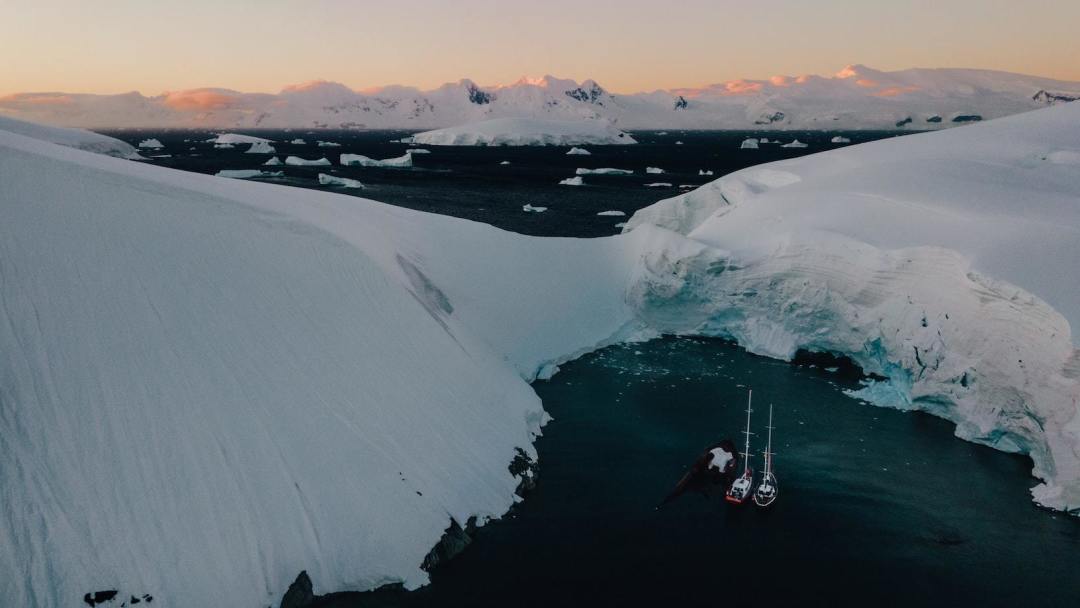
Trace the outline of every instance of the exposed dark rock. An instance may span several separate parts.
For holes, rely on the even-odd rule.
[[[969,122],[977,122],[982,120],[981,115],[975,114],[961,114],[963,115],[958,115],[953,118],[952,122],[956,123]]]
[[[686,109],[688,106],[688,101],[684,97],[680,95],[677,99],[674,104],[674,110]]]
[[[515,490],[516,494],[522,497],[535,487],[537,474],[537,465],[535,461],[526,454],[524,450],[520,448],[516,448],[516,454],[509,466],[510,473],[514,476],[520,478],[519,484]]]
[[[1072,94],[1052,93],[1045,90],[1039,90],[1032,98],[1034,101],[1051,105],[1059,103],[1065,103],[1080,100],[1080,95]]]
[[[764,114],[759,119],[755,120],[754,124],[763,125],[784,121],[786,115],[782,111],[777,111],[770,114]]]
[[[942,117],[938,115],[934,115],[927,118],[926,117],[926,122],[931,123],[941,123],[942,121]]]
[[[301,572],[290,586],[284,595],[280,604],[280,608],[308,608],[313,605],[315,598],[313,591],[313,586],[311,581],[305,570]]]
[[[899,128],[911,123],[914,120],[910,117],[907,117],[902,120],[895,122],[895,126]]]
[[[476,517],[470,517],[464,528],[452,518],[449,526],[440,540],[424,559],[421,568],[426,571],[430,571],[439,564],[448,560],[460,553],[472,542],[472,535],[476,530]]]
[[[118,593],[118,590],[115,589],[111,590],[104,590],[85,594],[83,599],[85,603],[92,607],[99,604],[112,601]]]
[[[575,100],[587,103],[591,103],[603,106],[601,99],[605,92],[597,83],[593,82],[588,88],[580,87],[565,91],[565,95]]]
[[[470,102],[479,105],[483,105],[491,103],[495,98],[494,94],[482,90],[476,85],[470,82],[467,86],[467,93]]]

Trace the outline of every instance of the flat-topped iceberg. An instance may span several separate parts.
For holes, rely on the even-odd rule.
[[[320,173],[318,176],[318,180],[321,185],[336,186],[354,189],[363,189],[364,185],[360,181],[352,179],[335,176],[328,174]]]
[[[253,144],[260,143],[269,144],[274,142],[269,139],[248,135],[236,133],[221,133],[210,139],[206,140],[206,143],[225,144],[231,145],[244,144]]]
[[[330,166],[331,162],[324,157],[318,159],[310,160],[295,156],[288,156],[285,161],[285,165],[298,166]]]
[[[577,168],[575,173],[578,175],[631,175],[635,172],[633,170],[613,168]]]
[[[341,165],[346,166],[381,167],[406,168],[413,166],[412,152],[407,152],[404,156],[380,160],[357,154],[341,154],[339,161]]]
[[[595,120],[562,121],[531,118],[500,118],[419,133],[401,140],[405,143],[430,145],[465,146],[531,146],[546,145],[557,146],[590,145],[617,145],[637,143],[630,135],[616,128],[606,121]]]
[[[754,138],[747,138],[742,141],[740,145],[740,149],[759,149],[759,143],[758,139]]]

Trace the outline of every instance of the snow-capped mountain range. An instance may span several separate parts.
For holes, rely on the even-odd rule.
[[[1080,98],[1080,83],[997,71],[969,69],[912,69],[888,72],[854,64],[833,75],[776,76],[766,80],[736,80],[695,88],[685,88],[623,95],[610,92],[593,80],[577,81],[547,76],[506,85],[482,87],[467,79],[428,91],[397,85],[358,91],[336,82],[316,81],[286,87],[277,94],[249,93],[217,88],[175,91],[149,97],[136,92],[113,95],[73,94],[56,92],[15,94],[0,98],[0,114],[53,125],[98,128],[150,127],[267,128],[382,128],[431,129],[496,118],[536,118],[562,120],[604,119],[623,129],[935,129],[1018,113]]]

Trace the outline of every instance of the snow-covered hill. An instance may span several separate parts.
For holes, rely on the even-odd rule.
[[[684,195],[658,203],[634,214],[624,231],[659,225],[686,235],[703,248],[689,257],[657,257],[658,285],[638,285],[638,307],[653,326],[664,330],[725,335],[760,354],[787,359],[799,348],[847,354],[868,371],[886,376],[891,382],[868,387],[861,396],[881,404],[928,411],[957,422],[957,436],[1033,456],[1036,476],[1049,482],[1032,490],[1037,501],[1052,508],[1080,509],[1080,307],[1080,102],[969,128],[886,140],[745,169]]]
[[[551,77],[524,79],[510,85],[482,87],[467,79],[428,91],[398,85],[358,92],[338,83],[318,81],[287,87],[277,94],[243,93],[222,88],[169,92],[150,98],[135,92],[118,95],[95,95],[56,93],[23,93],[0,98],[0,113],[54,125],[102,128],[119,127],[157,127],[394,128],[433,129],[497,118],[529,118],[559,120],[606,119],[622,129],[935,129],[1008,115],[1080,98],[1080,83],[987,70],[957,69],[914,69],[886,72],[855,64],[832,76],[779,76],[766,80],[737,80],[700,87],[632,94],[612,94],[592,80],[579,82]]]
[[[544,145],[559,146],[590,145],[624,145],[637,143],[630,135],[615,128],[605,121],[592,120],[563,121],[517,118],[504,118],[484,121],[418,133],[402,140],[404,142],[424,145],[471,146],[525,146]]]
[[[0,116],[0,131],[18,134],[37,139],[69,147],[112,156],[134,160],[142,158],[135,147],[123,141],[96,133],[79,129],[57,128]]]
[[[1035,499],[1054,508],[1080,509],[1080,366],[1069,323],[1077,317],[1080,103],[968,128],[890,140],[742,171],[636,215],[630,233],[603,239],[536,238],[342,195],[186,173],[93,154],[0,130],[0,573],[2,602],[18,606],[66,606],[97,590],[152,594],[168,605],[273,605],[300,570],[307,570],[319,590],[363,589],[399,579],[412,587],[427,580],[419,565],[450,522],[501,515],[514,503],[517,480],[507,467],[520,448],[528,455],[546,414],[525,380],[552,373],[558,363],[610,342],[665,331],[730,336],[757,352],[784,358],[800,347],[843,353],[892,381],[866,390],[867,399],[928,410],[957,422],[959,435],[1032,455],[1040,479]]]

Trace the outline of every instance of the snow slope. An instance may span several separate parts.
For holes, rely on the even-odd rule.
[[[978,117],[984,120],[1034,109],[1080,97],[1080,83],[996,71],[965,69],[915,69],[886,72],[855,64],[833,75],[775,76],[765,80],[735,80],[699,87],[631,94],[613,94],[591,79],[580,82],[548,76],[503,85],[482,87],[467,79],[426,91],[400,85],[358,92],[338,83],[318,81],[290,86],[276,94],[246,93],[224,89],[194,89],[147,97],[135,92],[119,95],[92,95],[57,93],[21,93],[0,98],[0,113],[50,124],[87,127],[310,128],[392,128],[433,129],[497,118],[527,118],[564,121],[607,120],[622,129],[935,129],[953,126]]]
[[[14,119],[0,115],[0,130],[54,143],[65,146],[111,156],[135,160],[142,159],[136,148],[123,141],[96,133],[79,129],[56,128]]]
[[[643,314],[660,330],[727,335],[754,352],[787,360],[800,348],[847,354],[868,371],[888,377],[889,384],[868,387],[860,396],[881,404],[929,411],[957,423],[956,435],[1003,449],[1032,455],[1036,476],[1048,482],[1032,490],[1037,502],[1055,508],[1080,509],[1080,355],[1077,350],[1080,321],[1080,175],[1073,166],[1055,164],[1053,157],[1080,151],[1080,104],[1074,103],[962,129],[887,140],[745,169],[635,213],[624,230],[655,224],[686,235],[703,248],[691,257],[658,259],[655,263],[674,269],[657,285],[639,285],[637,295]]]
[[[539,239],[510,234],[485,225],[397,208],[348,196],[185,173],[81,152],[0,131],[0,486],[0,594],[10,606],[70,606],[88,592],[150,593],[166,605],[275,606],[296,573],[305,568],[320,589],[364,589],[397,580],[413,588],[427,580],[419,565],[452,520],[501,515],[514,503],[517,480],[507,469],[518,448],[529,454],[545,414],[526,380],[559,362],[617,338],[633,318],[622,297],[645,239]],[[552,285],[573,289],[574,299]]]
[[[401,140],[405,143],[453,146],[510,146],[539,145],[560,146],[588,144],[599,145],[617,145],[637,143],[630,135],[613,127],[610,123],[596,120],[562,121],[517,118],[504,118],[484,121],[419,133]]]

